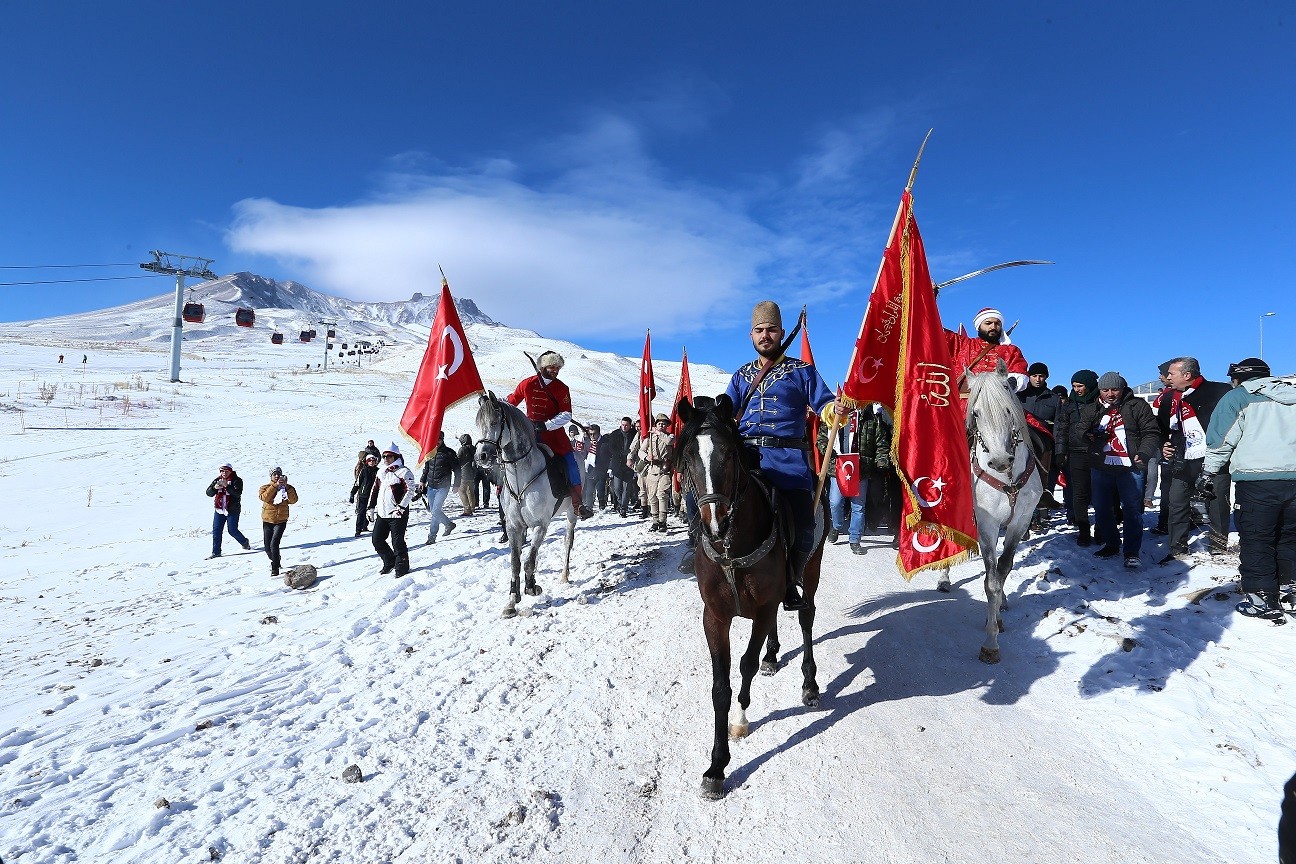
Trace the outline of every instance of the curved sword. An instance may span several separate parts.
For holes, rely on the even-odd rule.
[[[1056,263],[1051,261],[1035,260],[1019,260],[1017,261],[1005,262],[968,273],[960,276],[934,285],[934,289],[938,291],[953,284],[987,273],[1002,269],[1026,265],[1040,265]]]

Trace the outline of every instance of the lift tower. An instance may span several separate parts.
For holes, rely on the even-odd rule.
[[[154,250],[149,253],[154,257],[154,261],[141,264],[141,268],[155,273],[176,275],[176,294],[171,349],[170,382],[179,382],[182,335],[182,316],[184,300],[184,281],[186,276],[208,280],[214,280],[220,277],[209,269],[214,260],[192,256],[173,254]]]

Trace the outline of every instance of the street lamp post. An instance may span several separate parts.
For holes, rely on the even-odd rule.
[[[1270,311],[1262,314],[1259,318],[1260,326],[1259,359],[1263,360],[1263,326],[1265,318],[1275,316],[1275,312]]]

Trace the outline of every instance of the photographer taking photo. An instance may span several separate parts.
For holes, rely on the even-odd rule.
[[[222,540],[224,532],[227,528],[231,537],[237,541],[244,550],[250,550],[250,542],[239,530],[238,526],[241,510],[241,498],[243,491],[243,480],[237,474],[230,463],[224,463],[218,470],[218,476],[212,480],[206,490],[206,496],[213,498],[214,512],[212,531],[212,552],[208,560],[221,557]]]
[[[298,499],[297,491],[288,482],[287,475],[277,466],[270,470],[270,482],[260,487],[258,496],[262,503],[262,513],[264,548],[271,563],[271,576],[276,578],[279,574],[281,561],[280,554],[280,543],[288,522],[290,505],[297,503]]]

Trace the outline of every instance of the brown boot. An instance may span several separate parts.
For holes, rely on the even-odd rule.
[[[571,487],[571,491],[572,505],[578,516],[582,520],[593,517],[593,511],[588,507],[583,504],[583,488],[582,484],[576,484]]]

